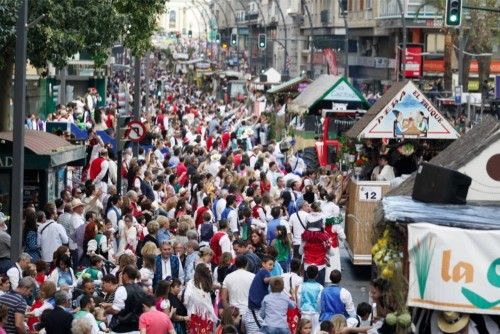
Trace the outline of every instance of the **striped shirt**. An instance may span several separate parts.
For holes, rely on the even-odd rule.
[[[24,297],[20,294],[14,291],[10,291],[0,296],[0,305],[5,305],[8,309],[7,319],[4,323],[4,327],[5,331],[9,334],[18,334],[15,326],[15,313],[20,313],[24,315],[27,309],[27,305]]]

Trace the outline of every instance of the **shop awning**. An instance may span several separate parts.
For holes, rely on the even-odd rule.
[[[269,94],[274,94],[283,92],[295,88],[293,87],[302,83],[308,84],[312,82],[313,81],[309,79],[301,76],[302,77],[297,77],[285,82],[278,85],[275,85],[266,92]]]
[[[360,138],[405,139],[411,138],[416,139],[456,139],[460,136],[453,127],[446,119],[432,104],[420,90],[410,81],[402,81],[394,84],[368,111],[346,134],[348,137],[362,139]]]
[[[322,101],[343,102],[357,102],[362,104],[368,108],[369,104],[360,92],[355,88],[351,84],[345,77],[324,74],[316,79],[289,104],[288,110],[293,113],[304,114],[318,103]]]
[[[61,137],[46,132],[30,130],[25,130],[25,169],[45,169],[85,160],[86,150],[84,145],[73,145]],[[7,157],[12,157],[12,150],[13,132],[0,132],[0,143],[4,143],[0,147],[0,155]]]

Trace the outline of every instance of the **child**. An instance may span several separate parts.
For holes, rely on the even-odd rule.
[[[282,277],[276,277],[271,279],[270,283],[271,287],[271,293],[265,296],[262,302],[262,306],[260,310],[260,314],[263,320],[262,326],[261,330],[265,333],[272,333],[276,332],[278,333],[282,331],[289,332],[288,325],[283,319],[286,319],[288,309],[291,309],[295,307],[295,303],[289,299],[286,295],[282,293],[284,288],[284,283]]]
[[[296,329],[296,330],[295,334],[312,334],[312,324],[310,320],[308,319],[301,319]]]
[[[146,254],[148,255],[143,256],[143,267],[139,270],[141,278],[141,281],[142,285],[146,292],[148,292],[152,293],[152,284],[154,273],[156,262],[156,257],[153,255]]]
[[[90,267],[83,270],[82,274],[78,283],[81,283],[82,279],[85,278],[89,278],[93,281],[96,286],[100,286],[101,284],[101,280],[103,276],[102,269],[103,264],[103,260],[100,256],[94,255],[93,255],[90,260],[91,265]]]
[[[356,316],[355,318],[351,317],[347,319],[347,324],[349,328],[353,328],[370,327],[370,320],[372,312],[372,307],[369,303],[363,302],[362,302],[358,304],[356,311]]]
[[[199,258],[199,248],[198,244],[199,243],[194,240],[190,240],[187,244],[186,248],[187,252],[187,255],[185,259],[184,272],[184,281],[187,285],[187,282],[193,278],[194,273],[197,262],[198,264]],[[203,223],[202,225],[199,226],[203,226]]]
[[[214,276],[214,284],[217,285],[222,286],[222,284],[224,280],[227,275],[228,269],[230,268],[232,260],[232,253],[228,252],[224,252],[221,256],[219,266],[215,268],[213,276]]]
[[[320,332],[319,330],[318,334],[334,334],[333,325],[331,321],[322,321],[320,325]]]
[[[290,256],[291,246],[287,231],[285,226],[280,225],[276,227],[276,238],[272,242],[272,246],[274,246],[278,253],[276,260],[281,266],[284,273],[288,272],[289,262]]]
[[[290,266],[290,272],[282,275],[284,281],[285,287],[284,291],[287,295],[297,301],[297,291],[299,287],[303,282],[303,279],[301,273],[301,268],[302,264],[301,260],[297,258],[292,258]]]
[[[271,280],[271,274],[274,264],[274,259],[269,256],[264,256],[262,260],[262,268],[258,271],[253,280],[250,289],[253,292],[249,295],[248,302],[248,311],[244,316],[244,323],[247,333],[259,332],[262,321],[259,310],[261,309],[262,301],[268,293],[270,278]]]
[[[271,273],[271,277],[280,276],[284,273],[283,269],[278,261],[276,261],[276,260],[278,256],[278,252],[276,248],[272,246],[269,246],[267,249],[267,253],[269,256],[273,258],[274,262],[273,269],[272,267]]]
[[[155,292],[156,302],[155,306],[158,311],[161,311],[165,313],[171,317],[172,315],[175,311],[175,309],[173,309],[172,311],[170,302],[168,298],[169,292],[170,294],[171,282],[169,281],[161,280],[159,282]]]
[[[35,261],[36,271],[37,272],[35,278],[35,279],[40,287],[43,283],[44,283],[47,278],[46,274],[44,273],[46,272],[48,267],[46,262],[40,259],[40,260]]]
[[[187,314],[187,309],[179,298],[181,291],[182,284],[180,280],[174,278],[170,286],[170,291],[168,297],[171,307],[176,310],[172,317],[173,323],[175,329],[177,334],[186,334],[186,321],[190,320]]]
[[[318,274],[318,267],[311,265],[306,269],[306,280],[299,288],[297,293],[298,297],[298,302],[301,313],[303,319],[307,319],[311,320],[313,333],[317,333],[319,325],[320,307],[320,298],[323,286],[316,281]]]

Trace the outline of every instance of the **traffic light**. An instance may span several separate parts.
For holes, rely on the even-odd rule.
[[[174,32],[170,32],[170,37],[171,39],[175,38],[175,33]]]
[[[218,33],[216,35],[216,43],[219,44],[220,44],[221,40],[221,35],[222,34]]]
[[[339,0],[341,14],[343,14],[347,12],[348,2],[347,0]]]
[[[188,38],[192,38],[192,31],[190,30],[188,30]]]
[[[258,39],[258,45],[259,49],[263,50],[266,49],[267,43],[267,38],[266,34],[259,34]]]
[[[236,46],[237,45],[237,41],[238,37],[237,34],[231,34],[231,44],[232,46]]]
[[[462,13],[462,0],[446,0],[445,24],[447,26],[455,27],[459,27],[461,25]]]

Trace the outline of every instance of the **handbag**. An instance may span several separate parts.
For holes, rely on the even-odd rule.
[[[297,304],[295,308],[289,308],[287,311],[287,323],[289,327],[291,333],[295,333],[298,324],[300,320],[300,310]],[[290,293],[293,297],[294,293],[292,286],[292,277],[290,276],[289,281],[290,289]]]

